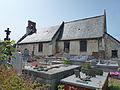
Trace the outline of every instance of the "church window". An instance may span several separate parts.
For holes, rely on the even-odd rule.
[[[112,58],[118,57],[118,50],[112,50]]]
[[[81,41],[80,42],[80,51],[82,52],[86,52],[87,50],[87,41],[85,40]]]
[[[64,51],[68,53],[70,48],[70,42],[69,41],[65,41],[64,44]]]
[[[43,44],[41,43],[39,43],[38,48],[38,52],[42,52],[43,50]]]

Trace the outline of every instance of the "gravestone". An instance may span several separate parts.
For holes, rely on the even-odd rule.
[[[26,47],[23,52],[23,60],[24,62],[31,61],[31,58],[29,54],[29,51]]]
[[[69,60],[70,59],[70,55],[68,53],[64,53],[63,58],[64,56],[64,60]]]
[[[14,51],[16,52],[12,53],[14,57],[13,59],[12,57],[11,63],[17,70],[18,73],[22,73],[23,65],[23,60],[22,53],[18,51]]]
[[[81,78],[80,73],[81,72],[77,69],[74,69],[74,71],[76,78]]]
[[[84,69],[80,70],[83,71],[81,72],[88,76],[95,77],[96,77],[96,75],[95,71],[92,70],[94,69]]]

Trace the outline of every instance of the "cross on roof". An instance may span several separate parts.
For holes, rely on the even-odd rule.
[[[6,31],[5,29],[6,34],[6,38],[4,38],[5,42],[7,40],[10,40],[9,36],[11,31],[10,32],[8,27]]]

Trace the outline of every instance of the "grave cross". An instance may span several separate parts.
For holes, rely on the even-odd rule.
[[[8,27],[6,31],[5,29],[6,34],[6,38],[4,38],[4,41],[9,40],[10,40],[9,36],[11,31],[10,32]]]

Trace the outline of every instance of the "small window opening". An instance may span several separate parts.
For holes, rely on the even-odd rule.
[[[112,56],[110,57],[114,58],[118,57],[118,50],[112,50]]]

